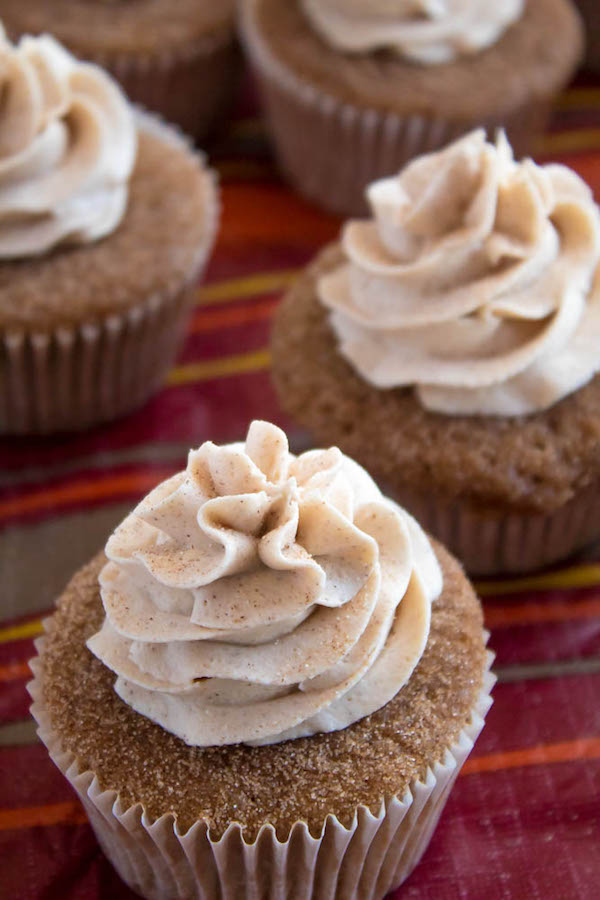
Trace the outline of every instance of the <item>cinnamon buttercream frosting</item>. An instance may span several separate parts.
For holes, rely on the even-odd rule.
[[[192,745],[265,744],[342,729],[386,704],[409,679],[427,644],[432,601],[441,593],[442,575],[432,548],[420,526],[403,510],[384,497],[364,470],[336,448],[291,455],[284,432],[269,423],[253,422],[245,442],[218,447],[209,441],[190,453],[187,468],[153,490],[113,533],[106,546],[108,560],[99,578],[106,617],[102,629],[87,642],[91,651],[116,674],[115,690],[128,705]]]
[[[314,27],[328,44],[341,51],[351,53],[364,53],[386,48],[412,61],[424,64],[447,63],[461,56],[477,52],[495,43],[509,26],[521,17],[525,0],[502,0],[498,2],[487,0],[302,0],[303,9]]]
[[[559,164],[539,166],[529,159],[517,163],[503,133],[494,144],[486,142],[484,130],[476,130],[443,150],[414,160],[399,175],[374,183],[367,191],[374,219],[347,223],[342,240],[346,262],[318,280],[319,299],[328,308],[341,353],[366,381],[380,388],[414,386],[421,403],[429,410],[447,414],[518,415],[542,411],[587,383],[600,368],[600,279],[596,276],[600,254],[600,215],[589,188],[575,172]]]
[[[126,98],[112,78],[97,66],[79,61],[50,36],[24,37],[14,46],[1,32],[0,37],[0,74],[3,96],[0,136],[0,258],[7,259],[41,255],[61,243],[88,243],[111,233],[120,222],[127,204],[128,182],[135,163],[137,143],[133,113]]]

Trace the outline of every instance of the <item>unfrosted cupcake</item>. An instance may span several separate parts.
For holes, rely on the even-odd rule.
[[[373,211],[371,220],[349,222],[339,244],[325,250],[294,286],[278,311],[273,338],[273,375],[283,407],[323,442],[334,442],[369,468],[475,574],[530,570],[568,556],[600,536],[600,282],[597,273],[600,251],[599,213],[589,188],[571,169],[558,165],[537,166],[529,159],[517,164],[503,134],[494,145],[486,142],[483,131],[476,131],[443,150],[416,160],[397,176],[371,185],[368,194]]]
[[[330,897],[381,898],[405,879],[424,852],[453,782],[483,724],[492,684],[480,606],[460,567],[405,511],[383,496],[365,471],[335,448],[291,455],[283,432],[265,422],[253,422],[244,443],[219,447],[209,442],[189,455],[187,469],[157,487],[119,526],[100,555],[74,577],[49,620],[33,666],[32,711],[51,756],[79,794],[103,848],[126,882],[146,898],[255,897],[323,900]]]
[[[13,46],[0,34],[0,65],[4,100],[0,118],[0,433],[46,432],[85,427],[115,417],[142,403],[159,386],[180,342],[193,290],[212,247],[219,212],[213,175],[177,131],[157,119],[134,112],[115,82],[100,67],[79,62],[50,37],[25,38]]]
[[[260,82],[267,116],[282,169],[295,187],[316,203],[339,214],[365,213],[364,188],[372,181],[395,172],[413,156],[436,149],[481,124],[491,132],[503,125],[519,153],[530,153],[535,139],[544,129],[553,98],[570,79],[582,52],[582,26],[570,0],[503,0],[497,3],[474,0],[251,0],[240,0],[243,40]]]
[[[97,63],[111,72],[120,83],[131,100],[157,112],[196,138],[203,138],[229,107],[237,79],[239,64],[234,29],[234,0],[101,0],[0,0],[0,16],[11,36],[16,39],[23,34],[51,33],[77,56]]]

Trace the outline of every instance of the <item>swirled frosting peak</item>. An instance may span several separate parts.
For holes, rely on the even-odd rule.
[[[106,616],[102,629],[87,642],[92,652],[117,674],[115,690],[127,704],[192,745],[266,744],[343,728],[385,705],[407,681],[423,652],[428,637],[431,602],[441,591],[441,573],[430,543],[414,519],[383,496],[365,471],[335,448],[291,455],[284,433],[269,423],[253,422],[244,443],[218,447],[209,441],[190,454],[187,469],[155,488],[119,526],[106,545],[108,561],[99,578]]]
[[[107,235],[117,227],[126,209],[129,178],[133,169],[136,153],[136,131],[132,110],[117,84],[98,66],[78,61],[50,36],[23,37],[17,45],[11,44],[0,32],[0,82],[3,100],[0,110],[0,259],[38,256],[63,243],[88,243]]]
[[[452,61],[458,57],[479,51],[495,43],[509,26],[522,16],[524,0],[425,0],[301,0],[305,13],[326,42],[342,52],[364,53],[381,49],[389,49],[410,60],[424,64],[438,64]]]
[[[342,237],[345,262],[318,280],[319,299],[331,310],[331,321],[341,352],[364,379],[381,389],[414,385],[421,403],[428,409],[448,414],[519,415],[542,411],[585,384],[600,370],[600,281],[596,276],[600,254],[600,216],[590,190],[575,172],[558,164],[539,166],[529,159],[517,163],[503,133],[494,145],[487,142],[483,131],[475,131],[443,150],[414,160],[397,176],[376,182],[367,190],[374,218],[347,223]]]

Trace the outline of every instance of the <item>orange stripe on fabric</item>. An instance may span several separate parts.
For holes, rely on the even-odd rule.
[[[500,772],[508,769],[600,758],[600,738],[588,738],[573,741],[504,752],[468,759],[461,770],[461,775]],[[76,825],[86,823],[87,819],[81,805],[76,802],[67,802],[53,805],[0,810],[0,831],[55,825]]]
[[[587,600],[566,600],[560,604],[544,602],[537,603],[527,602],[510,606],[484,607],[486,628],[494,629],[510,626],[574,621],[600,617],[600,597]],[[42,632],[42,619],[38,619],[19,625],[0,629],[0,644],[38,637]]]
[[[207,312],[201,310],[196,313],[189,327],[189,333],[194,334],[209,332],[221,328],[229,328],[266,320],[271,317],[278,302],[277,298],[270,299],[254,304],[250,307],[243,306],[232,309],[227,308],[211,310]]]
[[[539,602],[525,602],[517,606],[485,607],[484,610],[486,627],[491,629],[519,625],[527,625],[558,622],[563,622],[600,617],[600,598],[581,600],[566,600],[559,603]]]
[[[509,751],[468,759],[465,763],[460,774],[464,775],[487,772],[492,772],[535,765],[543,765],[553,763],[570,762],[579,760],[600,758],[600,738],[587,738],[547,745],[542,745],[525,749]]]
[[[7,682],[31,677],[31,672],[27,662],[16,662],[4,665],[0,665],[0,682]]]
[[[220,249],[232,244],[249,247],[253,244],[264,243],[305,247],[315,249],[338,236],[342,221],[336,217],[323,213],[282,186],[240,184],[222,185],[223,199],[223,217],[220,238]]]
[[[65,825],[78,825],[87,823],[88,819],[80,803],[73,801],[50,805],[0,810],[0,831],[30,828],[42,826]]]
[[[172,470],[154,470],[153,471],[124,474],[102,479],[95,478],[33,492],[22,496],[0,501],[0,519],[19,515],[35,513],[50,508],[54,509],[70,503],[112,498],[116,496],[141,493],[149,490],[170,474]]]

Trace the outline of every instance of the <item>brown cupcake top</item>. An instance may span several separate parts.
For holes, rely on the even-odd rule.
[[[327,248],[297,281],[278,310],[273,335],[273,376],[285,410],[313,432],[320,445],[336,444],[393,489],[440,494],[448,498],[462,497],[488,506],[544,512],[554,510],[600,478],[600,376],[596,376],[589,384],[543,412],[525,417],[448,416],[427,411],[419,403],[412,388],[381,390],[365,382],[339,354],[326,311],[317,298],[316,279],[339,264],[343,257],[339,244]]]
[[[407,685],[383,708],[342,731],[257,748],[240,745],[212,748],[191,747],[123,704],[113,689],[114,675],[87,650],[84,642],[97,630],[104,616],[96,578],[105,560],[102,553],[76,575],[61,598],[43,651],[44,697],[54,731],[64,749],[75,754],[80,770],[95,771],[103,789],[117,789],[125,805],[141,802],[152,819],[173,810],[182,831],[200,819],[209,823],[213,837],[219,838],[233,820],[244,826],[246,839],[251,840],[264,822],[274,824],[281,839],[297,819],[305,820],[315,835],[319,832],[326,816],[332,813],[348,826],[359,804],[377,811],[383,798],[403,793],[412,779],[424,776],[427,768],[441,758],[467,724],[482,685],[485,657],[480,604],[457,562],[440,545],[434,545],[444,573],[444,592],[433,604],[430,636],[424,655]]]
[[[300,0],[243,0],[249,16],[269,53],[284,67],[301,79],[340,100],[360,106],[400,113],[443,114],[451,118],[465,121],[499,116],[534,100],[544,98],[560,89],[570,77],[582,53],[583,37],[580,20],[570,0],[527,0],[522,18],[509,28],[495,44],[481,52],[445,64],[424,66],[412,64],[385,50],[362,55],[345,55],[327,45],[311,27],[301,8]]]
[[[123,54],[138,56],[174,51],[180,52],[187,46],[194,47],[199,41],[228,38],[233,32],[234,0],[124,0],[24,0],[1,0],[0,17],[12,38],[24,33],[35,34],[48,31],[80,56],[95,58]]]
[[[44,332],[125,311],[155,295],[172,296],[193,281],[212,235],[216,211],[212,173],[201,167],[199,158],[181,142],[145,130],[140,132],[137,162],[130,181],[127,211],[119,227],[104,239],[83,246],[57,249],[41,257],[0,263],[0,329],[28,329]]]

